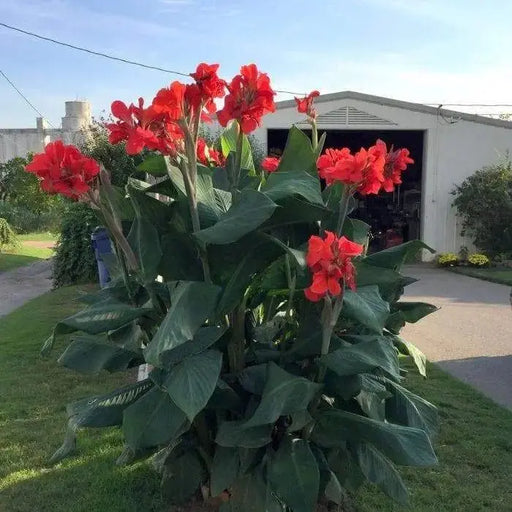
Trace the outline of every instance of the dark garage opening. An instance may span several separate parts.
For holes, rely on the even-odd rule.
[[[402,176],[402,184],[396,188],[393,193],[382,192],[378,195],[356,196],[358,204],[356,210],[352,213],[352,217],[358,218],[371,225],[370,250],[379,250],[411,240],[420,238],[421,198],[424,134],[423,130],[325,130],[327,135],[324,148],[337,148],[348,147],[353,151],[373,145],[377,139],[382,139],[388,146],[392,145],[396,148],[408,148],[415,163],[409,166]],[[279,156],[285,147],[288,130],[284,129],[268,129],[267,141],[270,156]]]

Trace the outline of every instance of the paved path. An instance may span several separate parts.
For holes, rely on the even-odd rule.
[[[404,337],[416,345],[426,354],[427,358],[458,378],[472,385],[497,402],[512,409],[512,311],[509,300],[510,287],[492,283],[435,268],[418,266],[409,266],[402,271],[406,274],[421,280],[406,288],[406,300],[423,301],[431,303],[442,308],[415,324],[408,324],[403,331]]]
[[[40,295],[48,291],[52,288],[51,275],[51,260],[44,260],[9,271],[0,273],[0,317],[4,316],[22,305],[27,301]]]

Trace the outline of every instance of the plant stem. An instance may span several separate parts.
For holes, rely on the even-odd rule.
[[[234,192],[238,188],[240,179],[241,169],[241,165],[243,145],[243,139],[244,135],[242,131],[239,123],[238,122],[239,131],[237,139],[236,147],[235,160],[234,164],[232,188]]]
[[[336,235],[340,236],[347,215],[349,200],[352,195],[352,189],[346,184],[340,200],[339,208],[339,212],[336,229]]]
[[[317,121],[313,119],[311,120],[312,130],[312,146],[314,151],[317,149],[318,145],[318,130],[316,122]]]
[[[231,314],[231,338],[228,344],[228,358],[231,372],[237,373],[243,370],[244,366],[245,332],[245,322],[246,300],[245,296],[242,301]]]
[[[292,274],[290,262],[290,258],[289,254],[285,254],[285,260],[286,272],[288,288],[289,288],[289,293],[286,312],[285,317],[287,320],[291,320],[292,316],[293,300],[295,292],[296,281],[296,277],[295,273],[292,277]]]

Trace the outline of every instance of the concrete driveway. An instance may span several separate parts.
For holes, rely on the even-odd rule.
[[[512,409],[512,311],[509,300],[510,287],[492,283],[427,266],[408,266],[403,269],[404,274],[421,280],[407,287],[405,300],[430,302],[442,309],[426,317],[415,324],[408,324],[403,331],[403,337],[418,346],[426,355],[428,359],[453,375],[473,386],[500,404]]]

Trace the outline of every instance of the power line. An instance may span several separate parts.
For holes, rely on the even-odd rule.
[[[28,99],[16,86],[7,76],[0,68],[0,73],[5,79],[13,88],[24,100],[36,113],[38,113],[41,118],[45,118],[45,117]],[[53,125],[48,121],[49,125],[53,127]]]

